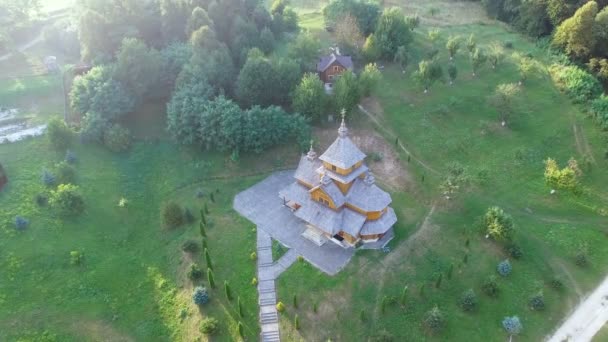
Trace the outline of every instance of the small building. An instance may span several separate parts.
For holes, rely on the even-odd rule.
[[[46,56],[43,61],[48,73],[53,73],[59,71],[59,65],[58,65],[56,56]]]
[[[307,230],[301,235],[320,246],[326,242],[331,241],[345,248],[353,247],[367,243],[376,242],[387,235],[392,236],[392,228],[397,220],[394,210],[389,206],[392,201],[391,196],[376,185],[374,177],[364,162],[366,156],[352,141],[348,136],[348,131],[343,116],[341,125],[338,131],[338,137],[326,151],[319,158],[312,147],[307,155],[302,156],[295,174],[295,182],[279,192],[284,204],[293,210],[294,215],[307,223]]]
[[[341,74],[347,70],[353,70],[353,62],[351,56],[343,56],[338,53],[340,52],[332,52],[329,56],[325,56],[321,58],[317,64],[317,71],[320,79],[325,83],[333,83]]]

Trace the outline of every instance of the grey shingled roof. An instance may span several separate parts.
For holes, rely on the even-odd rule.
[[[381,216],[378,220],[367,221],[363,226],[360,232],[361,235],[367,235],[384,234],[397,222],[397,218],[395,213],[393,209],[389,207],[386,213]]]
[[[319,183],[320,177],[317,171],[322,166],[322,162],[318,159],[311,160],[305,155],[301,157],[301,158],[297,169],[294,176],[295,178],[313,186],[315,186]]]
[[[353,66],[352,57],[348,56],[337,55],[333,53],[328,56],[324,56],[320,58],[319,62],[317,64],[317,72],[323,72],[330,66],[335,62],[337,62],[345,68],[351,70],[352,70]]]
[[[330,170],[321,165],[316,171],[319,174],[325,174],[331,178],[340,182],[344,184],[347,184],[351,182],[356,178],[360,176],[369,170],[365,164],[362,165],[347,175],[341,175]]]
[[[348,203],[364,211],[368,212],[381,211],[388,207],[392,201],[391,196],[386,192],[381,189],[374,184],[369,185],[360,179],[356,179],[346,195]]]
[[[328,148],[319,158],[319,159],[337,167],[344,169],[348,169],[350,168],[360,161],[364,160],[366,156],[351,140],[348,136],[339,136]]]
[[[330,196],[334,203],[337,208],[341,207],[346,203],[346,199],[339,188],[338,187],[333,181],[332,181],[327,184],[325,184],[321,185],[321,188]]]
[[[321,204],[310,199],[304,203],[295,213],[296,216],[306,222],[322,230],[331,235],[337,234],[341,230],[357,238],[359,232],[362,228],[366,220],[366,217],[349,209],[343,209],[339,211],[335,211],[328,208]]]

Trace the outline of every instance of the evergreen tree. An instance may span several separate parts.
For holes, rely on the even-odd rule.
[[[298,303],[297,296],[295,293],[293,296],[293,304],[294,308],[298,309],[296,308],[298,308]]]
[[[318,309],[318,305],[315,301],[315,303],[313,303],[313,312],[316,313],[317,313]]]
[[[207,237],[205,229],[205,225],[203,221],[201,221],[199,225],[199,229],[201,237],[205,238],[206,237]]]
[[[292,106],[295,111],[314,121],[319,121],[325,113],[328,100],[323,83],[316,73],[306,73],[295,90],[292,97]]]
[[[446,44],[446,48],[448,51],[450,61],[452,61],[454,58],[460,47],[460,38],[456,36],[450,36]]]
[[[209,215],[208,214],[210,213],[207,202],[204,203],[204,208],[205,214]]]
[[[207,243],[207,238],[201,238],[202,242],[202,249],[203,251],[207,249],[208,248]]]
[[[367,319],[366,318],[365,311],[366,310],[362,309],[360,311],[359,317],[362,323],[363,322]]]
[[[294,324],[294,328],[297,330],[301,329],[300,328],[299,318],[298,314],[295,315]]]
[[[420,297],[425,297],[425,285],[423,282],[420,286],[419,291]]]
[[[443,275],[441,274],[440,273],[436,281],[435,286],[436,288],[440,288],[441,286]]]
[[[453,270],[454,266],[455,265],[451,264],[450,265],[447,272],[447,278],[449,281],[452,277]]]
[[[209,269],[213,269],[212,261],[209,254],[209,251],[206,247],[204,250],[205,259],[207,264],[207,266]]]
[[[476,48],[472,54],[471,57],[471,61],[473,73],[474,78],[477,74],[478,70],[484,65],[487,60],[487,56],[484,52],[484,51],[478,48]]]
[[[209,284],[211,288],[215,288],[214,274],[212,269],[210,268],[208,268],[207,272],[207,276]]]
[[[238,330],[239,336],[244,337],[244,327],[242,323],[242,322],[239,321],[238,324]]]
[[[230,286],[228,282],[229,281],[224,281],[224,286],[226,298],[230,301],[232,300],[232,294]]]
[[[401,295],[400,299],[400,303],[403,307],[406,304],[408,288],[407,284],[403,289]]]
[[[239,317],[243,318],[242,317],[244,316],[243,311],[243,309],[240,297],[239,295],[237,298],[237,305]]]

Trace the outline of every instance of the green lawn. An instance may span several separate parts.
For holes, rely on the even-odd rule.
[[[606,139],[580,109],[558,91],[547,74],[529,81],[523,86],[516,115],[506,128],[499,126],[497,113],[488,103],[487,98],[499,83],[517,82],[518,74],[512,60],[508,57],[496,71],[488,67],[481,70],[476,78],[472,78],[470,63],[462,50],[456,60],[460,74],[454,86],[435,84],[426,96],[410,77],[424,51],[430,49],[424,33],[417,35],[412,53],[414,60],[404,76],[394,65],[385,65],[384,78],[375,94],[380,123],[388,129],[380,129],[391,142],[395,134],[416,158],[443,174],[451,162],[458,162],[465,166],[473,182],[448,202],[440,196],[438,186],[443,179],[412,161],[410,170],[418,179],[418,203],[437,203],[436,211],[430,219],[431,224],[412,245],[399,238],[392,245],[393,251],[386,256],[376,252],[360,252],[346,269],[335,278],[328,277],[303,264],[295,265],[279,278],[279,298],[288,303],[295,292],[302,303],[299,309],[290,308],[282,319],[283,328],[294,338],[309,340],[353,341],[388,333],[398,340],[419,341],[432,340],[485,341],[491,336],[501,340],[507,337],[500,326],[504,316],[519,315],[525,328],[519,340],[538,341],[551,332],[577,302],[579,295],[589,291],[605,276],[603,262],[608,256],[606,245],[608,218],[599,214],[608,208],[607,176],[605,172],[608,163],[602,155]],[[495,273],[497,263],[509,257],[502,248],[486,239],[475,228],[476,219],[492,205],[500,206],[513,216],[517,227],[515,242],[522,247],[524,255],[520,260],[512,260],[513,272],[510,277],[498,279],[502,294],[495,300],[481,293],[481,280]],[[591,151],[594,162],[582,178],[583,195],[577,196],[562,192],[551,197],[543,179],[543,160],[551,156],[564,165],[571,156],[583,162],[585,149]],[[448,64],[444,47],[448,32],[465,36],[475,33],[481,47],[494,42],[511,41],[515,51],[530,53],[546,68],[551,59],[546,53],[527,40],[498,26],[482,25],[467,25],[443,28],[443,39],[437,43],[443,67]],[[401,194],[393,194],[399,219],[397,230],[398,236],[408,236],[419,226],[422,215],[404,215],[406,208],[417,205],[411,201],[400,201]],[[423,329],[421,323],[424,313],[436,305],[445,312],[448,324],[442,335],[433,336]],[[457,306],[460,295],[469,288],[474,288],[480,302],[478,311],[466,314]],[[409,298],[406,306],[388,305],[383,314],[380,305],[383,297],[399,297],[405,284],[409,286]],[[547,307],[543,313],[528,309],[528,299],[539,291],[543,291]],[[582,269],[574,264],[574,256],[581,245],[586,245],[591,262],[589,267]],[[566,287],[557,292],[548,283],[558,277]],[[303,328],[297,333],[293,328],[293,316],[297,311]],[[412,217],[416,219],[404,235],[400,227]],[[451,263],[455,266],[452,280],[445,279]],[[434,286],[439,273],[444,278],[439,290]],[[318,313],[312,312],[313,303],[318,303]],[[579,133],[578,142],[573,129],[575,124]],[[423,283],[425,287],[424,296],[419,293]]]
[[[4,276],[0,278],[0,340],[9,341],[24,337],[41,337],[45,332],[61,341],[74,341],[129,338],[142,341],[193,340],[199,336],[197,324],[199,317],[211,315],[221,320],[221,329],[215,340],[231,341],[237,338],[236,323],[242,320],[248,338],[255,340],[258,333],[257,316],[257,291],[250,283],[255,274],[255,263],[248,258],[255,249],[255,233],[253,225],[238,216],[232,209],[232,200],[235,194],[258,181],[271,169],[293,160],[279,160],[281,153],[297,155],[296,150],[287,148],[274,152],[273,158],[252,156],[241,161],[242,165],[232,165],[226,156],[179,149],[172,145],[163,143],[139,143],[126,155],[111,154],[99,146],[76,145],[78,181],[87,205],[86,212],[79,218],[65,220],[55,216],[50,208],[37,206],[33,198],[46,190],[40,180],[42,167],[51,169],[55,163],[63,159],[63,153],[50,151],[44,138],[0,147],[0,158],[9,177],[9,184],[0,195],[0,263]],[[218,288],[211,291],[211,303],[203,307],[200,313],[191,303],[192,285],[184,274],[192,261],[205,265],[200,254],[195,254],[191,259],[181,251],[181,244],[187,239],[199,240],[198,223],[171,230],[161,228],[159,212],[162,203],[172,198],[187,207],[197,216],[206,201],[210,210],[207,234]],[[234,293],[242,298],[245,315],[239,319],[236,309],[236,299],[229,303],[224,297],[223,281],[228,279]],[[81,267],[69,265],[69,253],[74,250],[85,252],[85,261]],[[32,222],[26,231],[19,232],[14,229],[14,219],[19,214]],[[123,197],[128,200],[127,208],[118,208],[118,201]],[[207,195],[199,200],[195,195],[200,189]],[[210,200],[209,192],[214,192],[215,203]]]

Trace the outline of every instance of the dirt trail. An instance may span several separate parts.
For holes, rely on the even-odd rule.
[[[592,163],[595,163],[596,161],[586,137],[582,131],[575,122],[573,125],[573,131],[575,138],[576,148],[580,155],[589,157]]]
[[[395,134],[381,123],[374,114],[369,111],[359,104],[358,108],[365,114],[380,128],[389,136],[396,139],[399,138]],[[405,146],[399,139],[398,141],[398,146],[406,153],[410,156],[412,160],[416,161],[418,163],[424,168],[434,174],[440,175],[441,173],[430,166],[420,159],[414,156]]]

